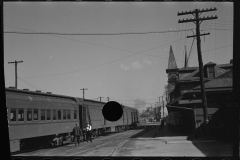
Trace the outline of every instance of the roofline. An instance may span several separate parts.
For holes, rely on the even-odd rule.
[[[171,72],[171,71],[174,72],[178,71],[180,69],[178,68],[174,69],[166,69],[166,73]]]
[[[62,95],[54,94],[50,93],[52,94],[42,92],[30,91],[23,90],[17,89],[5,88],[5,91],[17,92],[24,93],[33,94],[47,96],[56,97],[69,98],[74,99],[74,97]]]
[[[195,109],[183,107],[174,106],[166,105],[167,108],[171,108],[184,109],[195,111],[193,110]]]
[[[209,89],[210,88],[205,88],[205,91],[210,92],[212,92],[217,91],[215,92],[220,91],[224,91],[222,90],[227,91],[231,91],[234,89],[231,87],[221,87],[223,88],[217,87],[219,88],[215,88]],[[194,93],[201,92],[201,89],[196,89],[198,90],[194,89],[196,90],[191,90],[184,93],[185,94],[190,93]]]

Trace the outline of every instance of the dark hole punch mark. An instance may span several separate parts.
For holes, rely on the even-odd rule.
[[[109,121],[117,121],[121,118],[123,114],[123,110],[122,105],[121,106],[118,102],[114,101],[109,101],[111,102],[108,102],[104,105],[102,109],[102,113],[105,119]]]

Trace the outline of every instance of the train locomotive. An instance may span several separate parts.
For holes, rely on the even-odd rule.
[[[5,88],[6,98],[6,104],[8,116],[8,126],[10,150],[12,154],[21,151],[25,151],[40,148],[65,144],[73,141],[73,137],[71,133],[77,122],[84,132],[87,122],[92,125],[93,138],[99,135],[104,135],[109,132],[120,132],[135,127],[139,118],[137,109],[121,105],[123,108],[123,116],[117,121],[112,122],[105,119],[102,114],[102,108],[105,102],[103,102],[75,97],[53,94],[50,92],[44,93],[38,90],[36,91],[30,91],[27,89],[22,90],[13,88]]]

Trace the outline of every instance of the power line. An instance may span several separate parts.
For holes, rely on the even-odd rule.
[[[205,52],[213,50],[215,50],[227,47],[231,46],[233,45],[226,45],[228,46],[224,46],[220,47],[207,50],[203,51],[202,52],[202,53]],[[194,63],[195,65],[197,63],[197,59]]]
[[[74,36],[79,35],[90,35],[88,36],[97,35],[121,35],[138,34],[152,34],[165,33],[176,32],[189,31],[187,30],[175,30],[177,31],[171,30],[172,31],[166,30],[168,31],[161,31],[145,32],[130,32],[114,33],[66,33],[50,32],[27,32],[11,31],[7,31],[3,33],[21,34],[39,34],[56,35],[70,35]]]
[[[24,77],[20,77],[22,78],[33,78],[40,77],[53,76],[67,74],[78,72],[91,69],[102,66],[118,61],[138,54],[143,54],[143,53],[154,49],[159,48],[161,47],[175,42],[179,40],[177,40],[157,47],[156,47],[140,52],[134,52],[130,51],[133,53],[135,53],[128,56],[126,56],[122,58],[111,61],[109,61],[109,62],[94,66],[80,70],[73,71],[67,72],[56,74],[41,76]],[[153,56],[156,57],[161,58],[158,56]],[[167,59],[166,57],[165,59]]]

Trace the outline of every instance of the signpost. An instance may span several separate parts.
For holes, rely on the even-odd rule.
[[[202,100],[200,99],[196,99],[192,100],[180,100],[178,101],[180,105],[181,104],[187,104],[198,103],[202,103]]]

